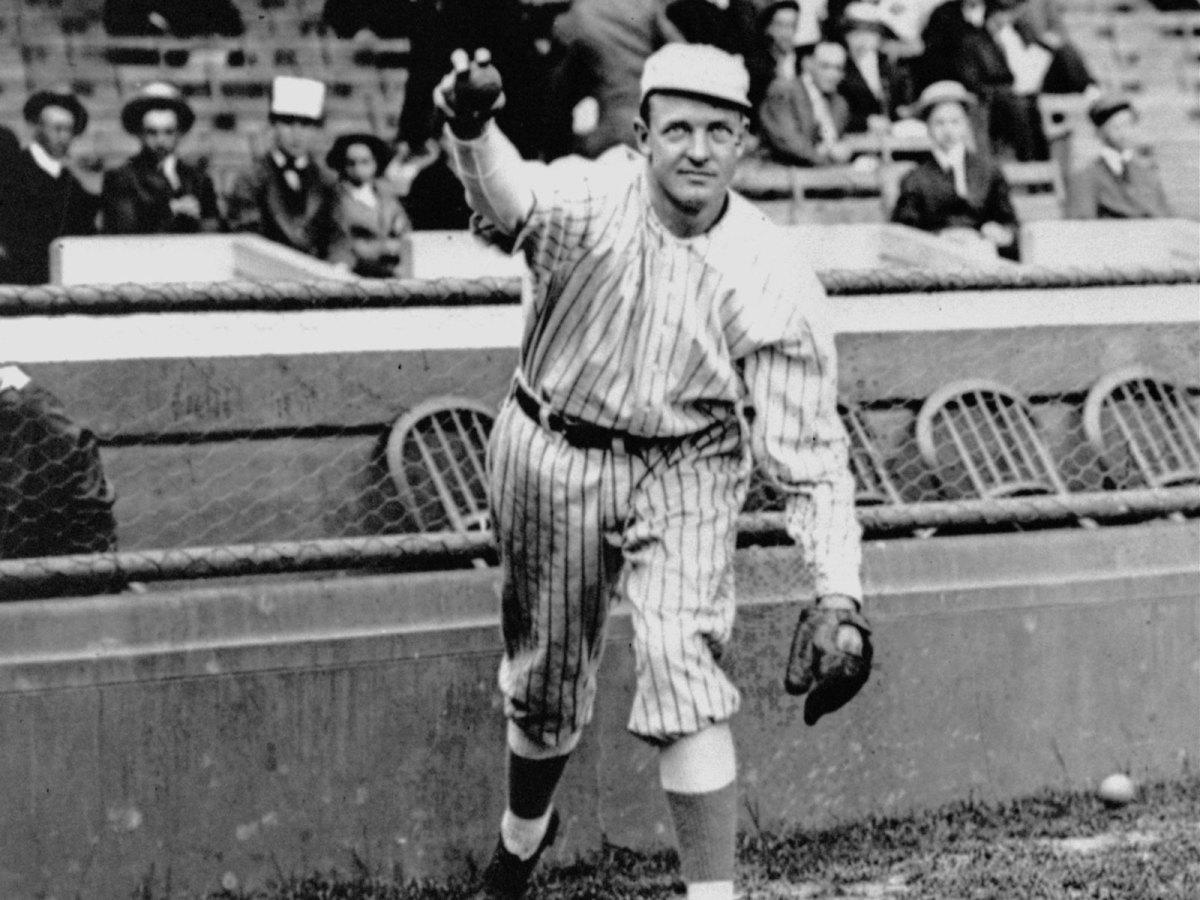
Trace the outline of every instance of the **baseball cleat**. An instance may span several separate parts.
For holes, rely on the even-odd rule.
[[[475,900],[521,900],[524,896],[528,881],[542,854],[556,839],[559,822],[559,815],[556,808],[551,814],[544,837],[533,854],[524,861],[506,849],[502,838],[498,840],[492,859],[482,875],[480,888],[473,896]]]

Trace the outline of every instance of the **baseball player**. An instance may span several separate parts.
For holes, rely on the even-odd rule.
[[[569,158],[547,165],[524,162],[490,119],[503,102],[501,80],[486,50],[455,54],[454,68],[435,89],[435,101],[447,116],[454,161],[482,236],[527,258],[534,285],[512,390],[497,417],[489,450],[491,509],[503,557],[502,626],[505,650],[498,675],[508,721],[508,803],[478,897],[518,898],[559,824],[551,799],[568,757],[591,718],[606,619],[614,601],[627,600],[632,609],[637,680],[628,729],[660,750],[660,778],[673,816],[688,898],[732,898],[737,800],[735,754],[730,724],[741,698],[720,664],[734,618],[732,570],[736,517],[744,501],[752,455],[789,494],[788,529],[815,574],[817,600],[800,616],[786,682],[790,692],[807,692],[806,721],[846,703],[866,679],[871,657],[869,630],[860,610],[859,541],[844,433],[837,414],[834,345],[815,320],[823,288],[784,233],[728,188],[746,137],[749,78],[740,60],[710,46],[668,44],[645,64],[635,150],[618,146],[594,162]]]

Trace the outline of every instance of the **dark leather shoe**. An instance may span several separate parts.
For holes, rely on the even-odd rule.
[[[498,840],[492,859],[482,875],[480,887],[473,900],[520,900],[524,897],[527,883],[543,852],[555,841],[560,822],[556,808],[551,814],[544,837],[531,857],[523,861],[505,848],[502,838]]]

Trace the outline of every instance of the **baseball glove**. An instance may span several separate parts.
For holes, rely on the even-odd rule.
[[[823,715],[834,712],[851,700],[868,680],[873,656],[869,624],[863,615],[850,609],[830,609],[808,603],[800,613],[791,646],[785,680],[785,689],[792,695],[808,694],[804,709],[804,722],[811,726]],[[839,645],[838,633],[843,624],[856,628],[861,638],[861,652],[851,652]]]

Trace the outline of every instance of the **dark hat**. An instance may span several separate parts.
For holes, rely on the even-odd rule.
[[[393,154],[387,143],[382,139],[372,134],[366,133],[350,133],[338,136],[331,147],[326,156],[326,165],[334,171],[340,173],[345,163],[347,150],[353,144],[364,144],[374,156],[378,171],[382,172],[390,161]]]
[[[1136,112],[1128,99],[1116,95],[1100,96],[1091,103],[1088,109],[1088,115],[1096,129],[1101,127],[1116,114],[1124,110]]]
[[[946,102],[953,102],[959,104],[969,111],[974,108],[977,102],[976,97],[965,88],[959,81],[943,80],[931,84],[922,91],[918,100],[904,111],[905,116],[925,119],[936,106]]]
[[[23,117],[28,124],[36,124],[42,111],[48,106],[57,106],[70,112],[74,119],[74,134],[81,134],[87,127],[89,116],[84,106],[68,86],[61,85],[35,91],[28,99],[23,108]]]
[[[757,23],[760,31],[764,29],[778,11],[782,9],[791,9],[799,14],[800,8],[799,0],[775,0],[764,6],[757,16]]]
[[[195,121],[195,114],[178,89],[166,82],[152,82],[141,87],[137,93],[123,108],[120,116],[123,127],[128,133],[136,135],[141,132],[144,114],[152,110],[164,109],[174,111],[177,115],[180,133],[185,133],[190,130]]]

